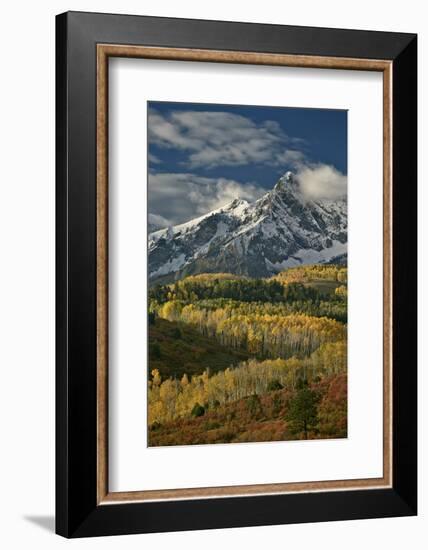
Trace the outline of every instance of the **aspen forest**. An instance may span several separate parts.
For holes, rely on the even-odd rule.
[[[253,278],[224,273],[211,273],[188,276],[173,283],[152,285],[149,289],[148,438],[149,446],[183,445],[338,438],[347,437],[347,267],[327,264],[289,268],[270,278]]]

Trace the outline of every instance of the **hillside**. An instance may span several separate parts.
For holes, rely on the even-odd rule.
[[[153,423],[148,434],[150,446],[196,445],[203,444],[278,441],[304,439],[304,434],[297,432],[291,422],[287,420],[292,402],[298,392],[285,389],[274,389],[260,396],[252,395],[226,405],[195,409],[194,415],[163,423]],[[306,438],[312,439],[338,437],[347,437],[347,379],[345,374],[328,377],[321,383],[313,384],[310,389],[316,397],[317,412]]]
[[[317,290],[320,294],[327,295],[334,295],[337,288],[347,284],[347,267],[340,264],[319,264],[317,265],[310,265],[290,268],[279,273],[273,279],[285,285],[295,283],[300,283],[307,287],[311,287]]]
[[[346,392],[347,350],[347,267],[332,265],[311,265],[286,270],[270,278],[253,278],[227,273],[192,275],[172,284],[153,286],[149,292],[149,342],[148,417],[150,445],[170,445],[282,440],[324,437],[345,437],[347,417]]]
[[[189,376],[200,374],[207,368],[213,373],[227,368],[247,359],[249,355],[245,351],[234,350],[225,346],[221,346],[216,340],[202,335],[191,327],[182,323],[171,322],[161,318],[157,318],[154,324],[149,324],[149,370],[157,369],[163,378],[181,378],[185,372]]]

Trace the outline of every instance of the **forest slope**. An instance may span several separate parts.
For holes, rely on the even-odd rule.
[[[149,324],[149,370],[157,369],[163,378],[181,378],[185,373],[189,376],[200,374],[208,367],[212,373],[231,367],[248,358],[249,354],[241,350],[235,350],[229,347],[219,345],[215,339],[204,336],[190,326],[183,323],[172,322],[158,317],[155,322]]]

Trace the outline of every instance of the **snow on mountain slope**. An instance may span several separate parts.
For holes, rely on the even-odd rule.
[[[291,172],[287,172],[277,183],[274,188],[252,204],[238,198],[221,208],[182,224],[153,232],[149,236],[149,277],[151,282],[166,282],[176,280],[188,275],[206,272],[227,272],[255,277],[264,277],[272,275],[285,268],[303,264],[328,262],[337,257],[343,258],[347,250],[347,200],[308,200],[301,192],[298,183]]]

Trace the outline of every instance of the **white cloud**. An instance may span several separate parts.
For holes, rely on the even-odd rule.
[[[163,228],[171,225],[171,221],[168,219],[160,215],[152,213],[148,213],[148,223],[153,226],[156,227]]]
[[[150,163],[156,164],[160,164],[162,161],[155,155],[151,153],[148,153],[148,159]]]
[[[287,146],[301,144],[302,140],[291,138],[285,134],[280,125],[274,121],[267,121],[257,124],[248,118],[237,114],[227,112],[189,111],[173,111],[167,114],[161,114],[152,108],[149,112],[149,141],[159,147],[180,149],[189,152],[188,165],[192,168],[202,167],[209,168],[221,166],[246,165],[252,163],[278,164]]]
[[[288,165],[294,168],[298,168],[302,166],[305,162],[305,155],[302,151],[293,149],[288,149],[284,151],[277,154],[275,160],[275,164],[281,166]]]
[[[154,109],[149,110],[149,142],[163,148],[172,148],[184,151],[188,154],[186,165],[192,169],[261,164],[283,168],[292,168],[303,192],[310,199],[334,199],[346,196],[347,186],[347,177],[331,165],[311,162],[302,149],[303,140],[289,137],[276,121],[269,120],[257,124],[249,118],[234,113],[219,111],[173,111],[163,114]],[[153,173],[149,175],[149,195],[150,209],[174,224],[183,222],[224,205],[235,198],[243,198],[252,202],[267,191],[254,183],[243,183],[223,178],[208,178],[189,173]]]
[[[347,189],[347,177],[334,167],[326,164],[309,165],[299,164],[296,176],[303,194],[311,199],[330,199],[332,200],[346,197]]]
[[[267,190],[253,183],[241,183],[231,179],[202,177],[189,173],[149,173],[149,210],[173,224],[181,223],[223,206],[237,198],[245,199],[251,202],[263,195]]]

